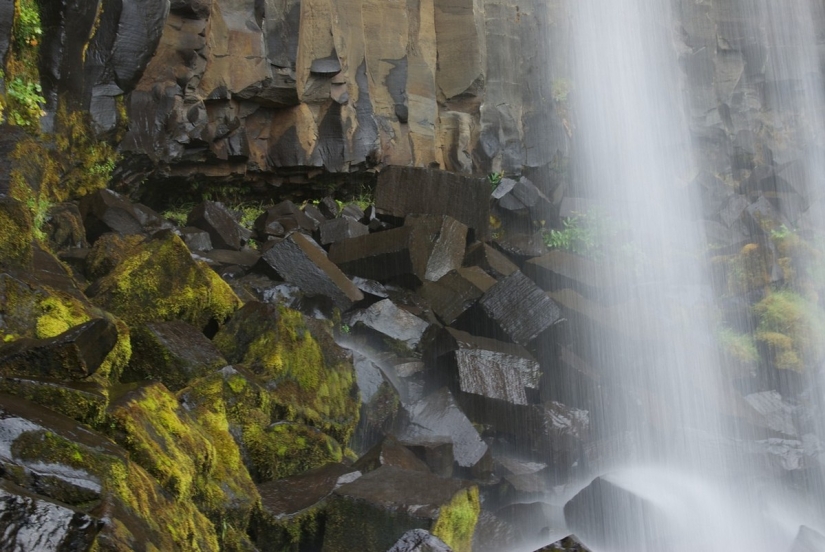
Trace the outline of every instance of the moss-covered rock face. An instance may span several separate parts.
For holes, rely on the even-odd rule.
[[[247,468],[257,482],[264,482],[293,475],[330,462],[339,462],[343,456],[342,447],[338,442],[318,429],[303,424],[273,420],[273,402],[269,391],[258,380],[256,376],[239,367],[227,367],[209,376],[193,382],[191,386],[181,391],[179,396],[188,409],[201,410],[217,413],[223,412],[228,422],[231,434],[235,437]]]
[[[156,320],[184,320],[202,329],[212,319],[221,322],[241,306],[241,302],[227,284],[204,263],[194,261],[180,238],[169,232],[160,232],[151,239],[138,245],[108,274],[94,283],[86,292],[95,304],[118,315],[131,325]]]
[[[471,552],[473,536],[480,512],[480,504],[478,488],[472,487],[458,492],[447,505],[442,506],[437,520],[432,530],[433,535],[438,537],[447,544],[456,552]]]
[[[0,400],[0,430],[11,440],[9,457],[0,459],[5,477],[33,492],[72,505],[79,510],[104,520],[92,550],[130,552],[136,550],[192,551],[207,552],[219,550],[219,539],[213,524],[191,501],[174,500],[145,470],[129,459],[127,452],[101,437],[80,428],[71,420],[18,398],[3,396]],[[37,475],[32,471],[37,466]]]
[[[76,295],[44,285],[21,274],[14,276],[7,273],[0,273],[0,340],[6,343],[22,338],[48,339],[57,336],[78,325],[96,318],[104,318],[114,323],[117,330],[118,337],[115,346],[95,373],[89,380],[105,386],[111,381],[116,380],[131,356],[131,349],[129,329],[124,322],[84,301],[79,293]]]
[[[177,391],[185,387],[190,380],[205,376],[228,364],[212,343],[197,328],[181,321],[152,322],[132,328],[132,338],[133,354],[129,364],[121,379],[125,382],[146,380],[159,381],[172,391]]]
[[[160,384],[153,384],[126,394],[109,408],[111,431],[116,440],[130,451],[133,459],[155,477],[164,489],[181,502],[191,501],[214,522],[244,530],[252,511],[259,502],[258,493],[242,461],[238,447],[230,433],[225,410],[218,405],[211,407],[202,406],[186,411],[181,408],[176,397]]]
[[[30,211],[20,202],[10,197],[0,197],[0,248],[0,267],[19,267],[28,265],[32,259],[33,220]]]
[[[246,364],[261,379],[270,395],[273,420],[299,421],[317,427],[341,443],[347,443],[358,421],[359,401],[354,371],[348,355],[335,344],[329,331],[320,322],[306,318],[300,313],[290,309],[257,303],[248,303],[215,337],[214,342],[230,362]]]
[[[145,238],[140,235],[132,235],[124,236],[114,233],[109,233],[97,238],[85,261],[85,269],[86,277],[90,280],[95,280],[108,274],[119,264],[127,258],[130,254]]]
[[[819,307],[794,291],[786,289],[772,292],[752,308],[758,322],[756,336],[756,341],[766,347],[774,365],[780,369],[799,371],[804,371],[805,366],[814,366],[822,359],[825,349],[821,337],[825,331],[825,315]]]

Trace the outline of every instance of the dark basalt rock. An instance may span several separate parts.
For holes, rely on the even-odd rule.
[[[238,266],[245,269],[249,269],[256,265],[261,258],[261,253],[255,250],[245,249],[238,251],[223,249],[212,249],[212,250],[199,253],[197,257],[206,261],[211,266],[223,267],[234,266]]]
[[[460,268],[464,253],[467,227],[448,216],[413,215],[407,218],[403,227],[343,240],[332,245],[329,258],[348,274],[383,281],[402,276],[414,275],[418,281],[436,280],[451,270]]]
[[[481,439],[476,429],[459,408],[452,395],[446,387],[434,392],[422,399],[405,407],[409,417],[410,423],[398,436],[399,441],[407,442],[438,437],[448,437],[452,440],[455,459],[459,466],[470,467],[476,464],[484,455],[488,448],[486,444]]]
[[[354,203],[347,203],[341,210],[340,216],[344,218],[348,218],[354,221],[359,222],[365,220],[365,213],[363,209],[358,205]]]
[[[351,326],[359,323],[391,339],[402,342],[411,349],[417,346],[429,325],[427,322],[405,310],[396,306],[390,299],[384,299],[363,310],[352,313],[347,320]]]
[[[481,511],[474,535],[473,540],[473,552],[500,552],[508,549],[517,541],[515,532],[511,525],[485,509]]]
[[[537,552],[589,552],[591,551],[574,536],[570,535],[536,551]]]
[[[303,206],[302,210],[305,215],[312,220],[315,226],[318,227],[322,224],[327,221],[327,217],[322,213],[318,206],[311,203],[307,203],[307,204]]]
[[[353,464],[353,468],[363,473],[367,473],[378,469],[383,466],[393,466],[400,469],[425,472],[430,473],[428,466],[411,451],[393,437],[389,436],[374,446]]]
[[[326,245],[344,240],[345,239],[365,235],[369,233],[369,228],[365,225],[349,217],[342,217],[337,219],[325,221],[319,225],[321,245]]]
[[[198,252],[203,252],[210,251],[212,248],[211,238],[208,232],[199,228],[193,227],[184,227],[180,232],[180,237],[191,251]]]
[[[104,233],[115,232],[123,235],[151,233],[163,229],[172,228],[172,224],[165,220],[153,210],[141,204],[134,204],[112,190],[104,189],[85,196],[80,200],[79,209],[82,216],[88,241],[93,242]]]
[[[363,294],[327,257],[326,252],[308,237],[296,232],[280,242],[273,245],[263,254],[263,260],[285,280],[296,285],[307,294],[329,297],[341,310],[347,310],[356,302],[363,299]]]
[[[453,479],[444,479],[423,471],[409,471],[390,466],[384,466],[335,490],[329,504],[324,540],[324,550],[331,552],[384,552],[391,547],[400,536],[412,529],[432,529],[443,509],[460,495],[469,496],[474,490],[470,482]]]
[[[453,549],[448,546],[442,541],[427,531],[420,529],[413,529],[404,534],[387,552],[452,552]]]
[[[621,552],[638,551],[640,542],[656,542],[657,538],[653,531],[662,515],[657,515],[656,509],[651,503],[629,491],[614,484],[601,477],[597,478],[564,505],[564,515],[568,528],[596,548],[604,548]]]
[[[187,226],[198,228],[205,231],[209,234],[212,246],[218,248],[234,250],[240,250],[243,244],[243,230],[228,210],[220,203],[205,200],[191,211],[187,219]]]
[[[446,437],[427,437],[421,436],[414,439],[409,439],[399,442],[408,449],[427,465],[431,472],[442,477],[451,477],[453,473],[453,466],[455,459],[453,453],[453,441]]]
[[[539,285],[543,290],[556,290],[566,288],[573,289],[586,296],[605,301],[609,300],[617,284],[621,279],[606,277],[605,269],[591,260],[563,250],[553,250],[543,255],[529,260],[524,265],[524,273]]]
[[[103,522],[83,512],[44,498],[33,495],[10,483],[0,480],[0,510],[3,514],[0,518],[0,547],[5,550],[26,550],[42,552],[60,552],[70,550],[88,550],[103,526]]]
[[[433,355],[441,358],[447,371],[452,371],[456,377],[458,389],[462,392],[522,405],[528,404],[526,389],[538,389],[540,374],[540,366],[527,351],[518,345],[500,342],[487,338],[473,336],[467,333],[451,328],[444,328],[432,344]]]
[[[554,507],[544,502],[535,501],[512,504],[496,511],[496,516],[508,524],[513,530],[516,536],[515,540],[523,545],[532,544],[539,542],[547,542],[553,518],[559,515],[554,516]]]
[[[515,272],[493,285],[480,299],[476,307],[464,313],[456,323],[456,326],[472,333],[499,339],[508,339],[525,347],[552,326],[563,319],[560,307],[542,291],[535,283],[520,272]]]
[[[40,340],[32,339],[20,339],[0,348],[0,374],[7,375],[36,376],[79,380],[94,374],[114,347],[118,338],[117,327],[111,322],[104,319],[96,319],[77,326],[53,338]]]
[[[489,213],[489,184],[485,179],[468,177],[444,171],[419,168],[391,166],[384,169],[379,175],[375,195],[375,207],[379,213],[398,218],[403,218],[410,214],[448,215],[467,226],[473,232],[476,239],[483,239],[488,235]]]
[[[517,271],[518,267],[513,263],[503,254],[485,243],[479,242],[475,242],[467,248],[463,265],[464,267],[477,266],[481,268],[495,279],[501,279]]]
[[[145,326],[132,329],[131,337],[133,354],[121,380],[125,382],[147,380],[160,381],[173,392],[185,387],[190,380],[204,376],[228,364],[216,347],[196,328],[182,321],[161,322],[148,322]]]
[[[310,233],[318,228],[319,222],[308,216],[296,205],[292,202],[287,200],[269,208],[255,220],[254,227],[259,236],[263,237],[268,236],[282,236],[284,233],[296,230],[302,230]]]
[[[88,247],[82,216],[78,207],[73,203],[62,203],[54,206],[49,210],[49,217],[45,226],[45,231],[51,244],[58,250],[69,248],[73,248]]]

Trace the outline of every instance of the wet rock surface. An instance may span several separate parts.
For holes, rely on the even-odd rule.
[[[439,539],[423,529],[414,529],[404,534],[387,552],[450,552],[453,550]]]

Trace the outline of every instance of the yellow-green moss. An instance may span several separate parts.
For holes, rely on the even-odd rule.
[[[20,267],[30,264],[32,257],[33,221],[30,211],[21,203],[11,198],[0,198],[0,266]]]
[[[161,485],[179,501],[192,501],[200,511],[217,524],[228,524],[240,530],[246,527],[252,511],[260,501],[257,491],[242,461],[239,449],[229,431],[229,425],[222,401],[194,406],[188,412],[181,409],[176,397],[159,384],[152,384],[125,397],[110,409],[111,430],[116,439],[132,453],[133,459],[157,479]]]
[[[35,133],[39,128],[39,120],[43,113],[41,106],[45,101],[41,94],[39,67],[39,53],[40,37],[42,33],[39,7],[36,0],[15,0],[14,5],[11,39],[9,43],[9,50],[5,60],[5,67],[0,69],[3,73],[0,77],[5,79],[6,95],[2,102],[3,108],[0,112],[0,124],[5,119],[8,123],[18,126],[31,128]]]
[[[768,268],[764,247],[751,243],[744,246],[737,255],[729,259],[727,283],[728,293],[737,294],[764,288],[769,283]]]
[[[98,544],[92,548],[128,552],[139,547],[149,550],[191,552],[210,552],[219,550],[217,536],[213,525],[190,501],[172,500],[158,487],[157,482],[137,465],[126,458],[125,452],[117,453],[111,446],[106,448],[92,447],[69,440],[51,431],[39,430],[22,433],[12,445],[13,456],[17,458],[64,465],[93,474],[100,479],[102,486],[101,496],[108,521],[98,538]],[[89,504],[86,509],[100,509],[96,504]]]
[[[7,274],[0,274],[0,334],[5,342],[23,338],[47,339],[61,334],[71,328],[95,318],[106,318],[115,323],[118,333],[118,339],[115,345],[91,379],[105,386],[111,381],[115,381],[127,363],[131,355],[131,349],[128,326],[122,321],[69,293]]]
[[[229,361],[248,365],[266,385],[270,393],[274,420],[300,421],[317,427],[341,443],[348,443],[358,419],[359,403],[352,365],[346,354],[334,343],[330,331],[319,322],[305,318],[301,313],[282,307],[275,309],[257,304],[251,304],[239,313],[215,337],[214,342]]]
[[[106,233],[96,240],[85,261],[85,274],[90,281],[105,276],[130,255],[133,250],[146,239],[141,235],[134,235],[122,236],[116,233]]]
[[[759,359],[759,354],[752,335],[739,333],[727,328],[722,328],[717,331],[717,338],[723,355],[729,360],[743,366],[750,367],[755,366]]]
[[[250,454],[250,459],[255,471],[256,479],[262,482],[288,477],[331,462],[340,462],[342,458],[342,449],[338,443],[318,430],[299,424],[283,422],[266,427],[259,424],[248,424],[244,426],[242,438]]]
[[[167,233],[141,244],[108,274],[87,290],[94,303],[120,316],[128,323],[138,323],[155,320],[183,320],[201,328],[212,319],[222,321],[241,306],[241,302],[226,283],[204,263],[194,261],[185,245],[177,235]]]
[[[480,512],[480,505],[478,487],[471,487],[461,491],[454,496],[449,503],[441,507],[438,518],[433,528],[432,533],[446,543],[456,552],[472,552],[472,538]]]
[[[66,383],[48,382],[16,377],[0,377],[0,391],[24,398],[94,427],[98,426],[103,422],[108,403],[108,399],[104,389]]]
[[[815,366],[822,360],[825,347],[821,337],[825,332],[825,315],[819,307],[795,292],[787,289],[771,292],[752,308],[758,322],[756,340],[765,345],[772,356],[774,364],[777,368],[803,372],[807,366]]]

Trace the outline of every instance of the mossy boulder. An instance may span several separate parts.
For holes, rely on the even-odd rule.
[[[127,393],[109,408],[110,430],[113,437],[130,451],[132,459],[144,468],[179,502],[191,502],[215,523],[223,523],[243,531],[259,499],[257,491],[242,461],[238,447],[230,433],[225,411],[219,408],[194,408],[188,411],[181,407],[176,397],[161,384],[152,384]]]
[[[825,354],[825,345],[820,337],[825,333],[825,314],[818,306],[801,295],[789,289],[784,289],[771,292],[752,308],[758,322],[755,336],[758,343],[763,346],[776,368],[801,372],[805,371],[807,367],[817,366]]]
[[[359,399],[354,370],[349,355],[335,344],[329,328],[322,322],[304,317],[300,312],[281,307],[251,302],[238,312],[215,336],[214,342],[229,362],[247,365],[264,384],[270,396],[273,419],[302,422],[316,427],[343,444],[348,443],[358,421]]]
[[[85,260],[85,275],[90,280],[95,280],[108,274],[119,264],[123,261],[145,240],[144,236],[135,234],[125,236],[115,233],[108,233],[101,236],[94,244]]]
[[[170,391],[177,391],[185,387],[190,380],[205,376],[227,365],[227,362],[209,339],[199,330],[186,322],[179,321],[161,322],[148,322],[132,329],[133,355],[121,379],[126,382],[144,380],[161,381]]]
[[[102,551],[130,552],[136,550],[156,550],[190,552],[219,551],[219,540],[214,525],[191,501],[175,499],[160,487],[155,479],[129,458],[129,454],[109,440],[88,430],[70,419],[17,397],[0,395],[0,430],[10,442],[8,456],[0,455],[1,478],[49,500],[59,501],[91,516],[95,523],[102,520],[102,526],[91,549]]]
[[[242,304],[228,285],[204,263],[193,260],[186,246],[179,237],[168,231],[162,231],[137,246],[108,274],[91,285],[87,292],[93,303],[116,314],[130,324],[159,320],[182,320],[203,329],[211,320],[222,322]]]
[[[79,325],[95,319],[104,319],[113,324],[117,333],[117,340],[114,346],[93,375],[86,379],[105,386],[111,381],[115,381],[131,356],[131,346],[129,336],[129,329],[124,322],[88,302],[79,291],[68,289],[58,289],[41,283],[31,274],[20,274],[0,273],[0,341],[7,343],[23,338],[36,339],[46,339],[53,338]]]
[[[19,201],[7,196],[0,196],[0,267],[16,267],[29,265],[32,259],[33,220],[29,209]]]
[[[394,544],[403,534],[412,529],[427,529],[458,552],[470,552],[473,535],[480,511],[478,488],[465,481],[441,478],[427,472],[403,470],[390,466],[384,466],[334,490],[328,506],[323,551],[328,552],[384,552]]]
[[[301,423],[278,421],[277,415],[273,420],[273,401],[269,391],[255,375],[240,366],[229,366],[194,382],[178,394],[187,409],[202,409],[207,411],[224,412],[229,424],[231,434],[235,437],[247,468],[257,482],[264,482],[293,475],[330,462],[342,461],[343,450],[338,442],[318,429]]]

